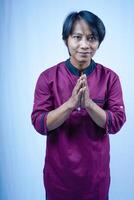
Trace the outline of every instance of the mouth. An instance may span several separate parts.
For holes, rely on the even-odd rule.
[[[78,52],[79,54],[86,55],[91,54],[91,52]]]
[[[87,57],[87,56],[91,55],[91,52],[78,52],[79,55],[83,57]]]

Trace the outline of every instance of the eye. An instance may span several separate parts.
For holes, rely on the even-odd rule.
[[[81,40],[82,37],[78,35],[73,35],[73,38],[76,40]]]
[[[96,38],[92,35],[88,37],[88,41],[92,42],[96,41]]]

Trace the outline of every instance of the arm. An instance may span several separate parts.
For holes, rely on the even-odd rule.
[[[106,121],[106,112],[95,103],[89,98],[89,92],[87,86],[86,77],[87,76],[83,75],[78,79],[78,81],[72,93],[72,94],[71,98],[58,108],[48,113],[47,120],[47,126],[48,130],[52,130],[58,127],[62,124],[63,124],[65,120],[66,120],[73,109],[79,106],[79,103],[85,105],[82,107],[85,107],[90,116],[97,125],[103,128],[105,127]],[[82,101],[84,101],[87,103],[82,103]],[[81,98],[85,96],[85,99]],[[87,87],[82,87],[85,86]]]
[[[69,101],[66,102],[58,108],[48,113],[47,120],[47,124],[48,130],[52,130],[58,127],[62,124],[64,123],[64,122],[68,117],[72,111],[72,109],[70,105]],[[86,109],[90,116],[97,125],[103,128],[105,127],[106,121],[106,112],[90,99],[89,102],[88,107],[86,107]]]
[[[97,125],[103,128],[105,127],[106,121],[106,112],[100,107],[95,103],[94,103],[90,97],[90,92],[88,87],[86,75],[83,75],[79,78],[82,80],[83,92],[81,100],[81,106],[85,108],[92,119]]]
[[[47,128],[49,131],[55,129],[64,123],[64,122],[69,116],[72,111],[71,107],[69,107],[69,103],[68,101],[66,102],[56,109],[49,112],[47,116]]]
[[[106,123],[105,128],[107,133],[115,134],[116,133],[119,131],[125,122],[126,121],[125,106],[124,106],[122,90],[120,81],[118,76],[117,75],[113,77],[111,77],[110,85],[109,83],[108,88],[108,98],[106,104],[106,111],[105,109],[106,115]]]
[[[56,109],[49,112],[47,116],[47,128],[49,131],[55,129],[64,123],[64,122],[69,116],[73,109],[74,109],[79,106],[80,99],[82,94],[83,88],[81,88],[82,81],[78,80],[76,85],[73,90],[72,95],[69,99],[68,101],[67,101],[59,107]]]
[[[54,110],[52,95],[49,86],[46,76],[45,76],[43,72],[39,77],[36,85],[34,97],[34,101],[33,110],[31,115],[32,123],[37,132],[41,133],[39,134],[47,135],[47,132],[55,129],[64,123],[64,122],[68,117],[72,110],[79,106],[81,94],[82,94],[81,81],[79,80],[78,79],[77,83],[72,92],[72,94],[68,101],[67,101],[59,107],[55,109]]]
[[[41,73],[41,74],[38,79],[36,85],[34,95],[34,99],[33,110],[31,114],[31,117],[32,123],[37,132],[43,135],[47,135],[47,128],[46,124],[47,116],[50,111],[54,109],[52,96],[51,93],[49,86],[48,81],[44,73]]]
[[[88,113],[92,119],[96,124],[102,128],[104,128],[106,123],[106,112],[100,107],[90,99],[89,99],[88,103],[86,107],[86,109]]]
[[[92,119],[97,125],[101,127],[106,129],[106,133],[117,133],[123,125],[125,123],[126,119],[124,104],[123,100],[121,84],[120,83],[119,78],[117,75],[113,77],[111,77],[110,83],[108,86],[108,96],[106,110],[104,110],[97,105],[97,104],[92,101],[90,97],[90,93],[85,75],[82,75],[81,78],[83,82],[84,87],[83,92],[81,103],[84,108],[85,106],[85,108]]]

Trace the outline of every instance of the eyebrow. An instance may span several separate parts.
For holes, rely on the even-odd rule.
[[[73,32],[72,35],[83,35],[83,33],[77,32]],[[88,36],[92,36],[94,34],[92,33],[90,34],[88,34]]]

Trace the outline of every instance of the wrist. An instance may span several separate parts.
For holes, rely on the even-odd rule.
[[[71,111],[75,109],[75,106],[73,104],[71,99],[70,99],[65,102],[67,109]]]
[[[92,99],[89,99],[85,107],[86,110],[93,110],[94,106],[94,101],[93,103]]]

